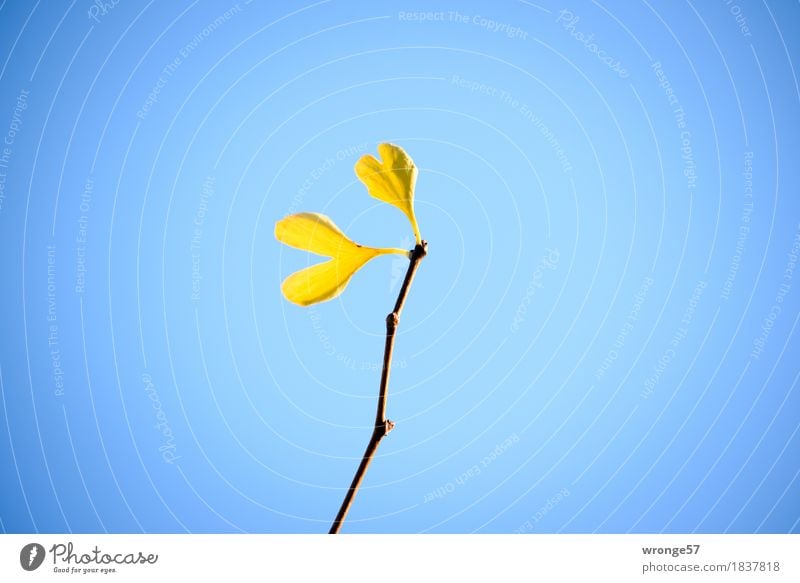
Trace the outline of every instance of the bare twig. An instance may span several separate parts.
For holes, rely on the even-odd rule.
[[[427,243],[423,241],[412,250],[410,257],[410,263],[401,287],[393,310],[386,318],[386,336],[383,363],[374,429],[361,461],[336,517],[330,529],[328,534],[338,534],[357,492],[381,440],[394,428],[394,423],[386,418],[386,404],[391,363],[396,330],[399,322],[399,318],[419,263],[427,255]]]

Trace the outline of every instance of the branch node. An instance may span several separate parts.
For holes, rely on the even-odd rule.
[[[386,325],[387,331],[375,423],[371,437],[352,482],[329,531],[332,535],[338,533],[345,518],[351,506],[356,493],[382,438],[392,431],[395,425],[393,421],[386,419],[385,414],[390,369],[396,329],[399,322],[399,318],[416,271],[422,258],[427,255],[427,241],[421,241],[409,254],[410,262],[393,310],[386,318]]]

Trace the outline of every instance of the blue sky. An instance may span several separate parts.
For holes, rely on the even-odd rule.
[[[404,146],[419,167],[416,213],[430,252],[417,274],[398,333],[387,414],[398,426],[382,444],[345,525],[345,532],[797,532],[800,519],[797,262],[800,240],[798,193],[798,6],[792,3],[515,2],[198,2],[94,4],[80,1],[54,6],[9,0],[0,4],[0,196],[2,299],[0,464],[4,475],[0,519],[7,532],[326,532],[372,431],[385,319],[397,293],[404,261],[380,256],[357,274],[342,297],[311,308],[298,308],[280,297],[280,280],[316,259],[276,243],[273,223],[290,212],[323,212],[364,245],[411,248],[413,236],[402,213],[369,197],[352,170],[358,157],[388,140]]]

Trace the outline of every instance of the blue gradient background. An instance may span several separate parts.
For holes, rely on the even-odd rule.
[[[398,427],[382,444],[346,524],[345,532],[798,532],[800,516],[799,284],[791,253],[800,243],[800,97],[794,63],[798,62],[800,9],[796,2],[397,2],[121,2],[102,11],[90,2],[7,2],[0,3],[0,139],[8,138],[0,213],[2,419],[0,423],[0,525],[5,532],[326,532],[368,440],[377,390],[384,324],[405,266],[391,257],[378,258],[358,274],[340,298],[309,310],[290,305],[279,294],[280,279],[315,259],[274,241],[273,222],[291,211],[328,213],[354,240],[377,246],[411,246],[410,229],[402,213],[369,197],[352,172],[357,156],[388,140],[405,146],[418,164],[417,215],[430,249],[412,289],[398,336],[388,412]],[[621,65],[623,75],[603,63],[578,36],[580,32]],[[409,21],[399,12],[442,11],[439,21]],[[82,228],[85,232],[85,287],[78,283]],[[675,95],[672,105],[653,65],[658,61]],[[746,196],[746,160],[752,165],[752,197]]]

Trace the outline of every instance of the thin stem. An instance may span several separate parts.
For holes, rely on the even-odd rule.
[[[386,406],[390,371],[396,330],[399,322],[400,315],[420,261],[427,255],[427,243],[423,241],[410,252],[410,263],[401,287],[392,312],[386,318],[386,336],[383,363],[374,429],[350,487],[347,492],[336,517],[328,533],[335,534],[339,532],[352,503],[381,440],[394,428],[394,423],[386,418]]]

